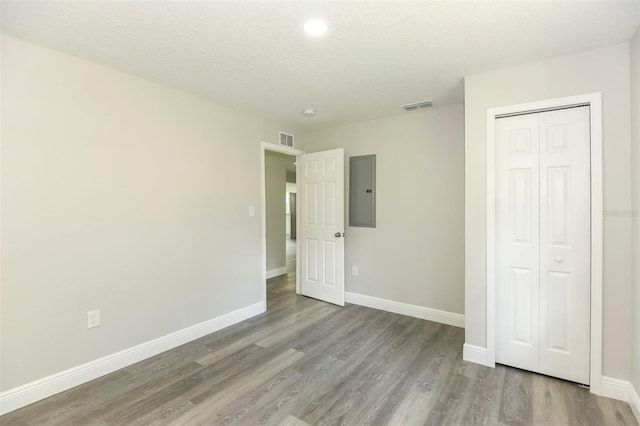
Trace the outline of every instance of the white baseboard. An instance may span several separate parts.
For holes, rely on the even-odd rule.
[[[640,424],[640,394],[639,396],[640,389],[636,389],[632,386],[630,386],[629,399],[629,403],[638,423]]]
[[[482,365],[493,367],[487,360],[487,349],[483,347],[478,346],[465,343],[463,346],[463,360],[466,361]]]
[[[274,277],[282,275],[287,274],[287,267],[285,264],[285,266],[278,268],[273,269],[266,271],[266,279],[274,278]]]
[[[66,370],[0,393],[0,415],[4,414],[97,378],[202,337],[262,313],[267,309],[264,301],[254,304],[192,326],[98,359]]]
[[[442,323],[458,327],[464,328],[464,315],[442,311],[430,308],[398,302],[357,293],[345,292],[346,302],[395,313],[436,322]]]
[[[640,397],[637,391],[629,381],[603,376],[602,379],[602,396],[628,402],[638,422],[640,423]]]
[[[627,402],[629,401],[629,392],[632,387],[630,382],[624,380],[603,376],[602,379],[602,396],[610,398]]]

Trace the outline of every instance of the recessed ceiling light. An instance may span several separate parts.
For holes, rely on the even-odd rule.
[[[324,34],[327,30],[327,24],[323,21],[319,19],[312,19],[307,21],[304,25],[304,29],[307,34],[314,36],[319,36]]]
[[[307,117],[313,117],[316,113],[317,112],[313,109],[309,108],[302,110],[303,115]]]

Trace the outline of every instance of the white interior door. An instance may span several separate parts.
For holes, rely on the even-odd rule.
[[[298,159],[297,173],[298,185],[298,243],[300,247],[300,286],[301,294],[343,306],[345,298],[344,293],[344,149],[336,149],[327,151],[301,155]]]
[[[497,287],[497,324],[496,361],[502,363],[582,383],[589,383],[590,337],[590,150],[589,107],[579,107],[499,119],[496,123],[497,146]]]

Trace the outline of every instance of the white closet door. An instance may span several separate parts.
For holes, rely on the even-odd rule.
[[[540,295],[542,302],[540,308],[540,372],[546,374],[585,384],[589,384],[590,337],[590,148],[589,106],[548,112],[540,114],[540,254]]]
[[[590,132],[588,106],[497,119],[496,123],[497,173],[496,239],[497,245],[497,313],[496,362],[581,383],[589,384],[590,338]]]
[[[497,207],[496,211],[497,249],[497,316],[496,362],[537,372],[539,364],[539,213],[539,116],[532,114],[496,120],[497,152]]]

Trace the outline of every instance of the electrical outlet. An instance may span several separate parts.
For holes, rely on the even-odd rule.
[[[254,217],[255,215],[255,207],[253,206],[249,206],[249,217]]]
[[[356,266],[352,266],[352,276],[358,276],[358,267]]]
[[[88,311],[87,314],[87,328],[94,328],[100,326],[100,310],[94,310],[92,311]]]

